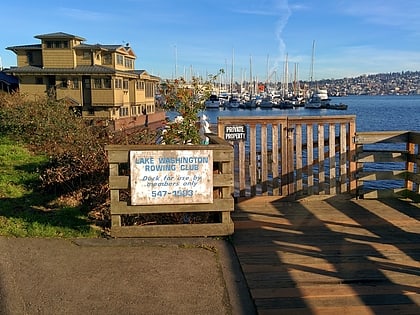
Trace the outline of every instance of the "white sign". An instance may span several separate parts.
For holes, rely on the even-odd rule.
[[[227,125],[229,126],[225,126],[224,138],[225,140],[229,141],[246,140],[246,126],[244,125]]]
[[[203,203],[213,203],[213,150],[157,150],[155,151],[130,151],[131,187],[131,205],[158,204],[180,204]]]

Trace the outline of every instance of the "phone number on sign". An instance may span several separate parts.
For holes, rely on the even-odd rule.
[[[174,191],[151,191],[151,194],[153,198],[164,197],[167,195],[171,195],[177,197],[191,197],[194,195],[194,191],[192,190],[178,190]]]

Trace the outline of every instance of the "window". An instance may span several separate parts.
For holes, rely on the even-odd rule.
[[[60,40],[57,40],[53,41],[46,41],[45,44],[46,48],[50,49],[54,48],[55,49],[65,49],[69,47],[69,43],[68,41]]]
[[[128,90],[129,86],[129,81],[128,80],[124,80],[123,83],[123,89]]]
[[[99,78],[95,78],[94,81],[94,86],[92,86],[96,89],[98,89],[102,88],[102,80]]]
[[[117,89],[121,89],[122,87],[122,79],[115,79],[115,88]]]
[[[27,61],[29,65],[33,64],[33,54],[32,52],[28,52],[26,53],[27,59]]]
[[[44,84],[43,79],[42,77],[36,77],[35,80],[35,84],[40,85]]]
[[[61,87],[63,88],[67,88],[69,87],[69,83],[71,83],[66,79],[68,78],[61,78]]]
[[[122,55],[118,54],[117,55],[117,64],[119,65],[123,65],[124,63],[124,57]]]
[[[78,78],[72,78],[73,84],[72,88],[77,89],[79,88],[79,82]]]
[[[110,54],[104,54],[102,60],[102,64],[107,65],[111,65],[112,63],[112,55]]]
[[[155,93],[154,92],[154,84],[151,82],[147,82],[145,88],[146,92],[145,90],[145,96],[148,97],[154,97]]]
[[[105,78],[103,80],[103,88],[105,88],[110,89],[111,87],[111,78],[109,77]]]
[[[144,90],[144,81],[136,81],[136,89],[140,90]]]
[[[104,89],[111,88],[111,78],[107,77],[103,78],[95,78],[94,81],[94,88],[97,89]]]
[[[131,69],[135,68],[133,66],[133,60],[129,58],[126,57],[124,60],[125,67]]]
[[[83,54],[83,59],[88,59],[89,61],[91,54],[90,56],[90,52],[88,51],[84,51]]]

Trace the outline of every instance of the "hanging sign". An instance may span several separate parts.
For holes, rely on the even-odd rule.
[[[226,125],[224,129],[224,139],[228,141],[235,141],[242,140],[246,140],[246,126],[244,125]]]

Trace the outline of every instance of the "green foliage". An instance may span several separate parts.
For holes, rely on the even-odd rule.
[[[99,235],[98,230],[92,228],[86,214],[80,206],[69,207],[52,202],[51,195],[46,195],[37,189],[40,184],[40,166],[47,162],[46,156],[34,155],[22,146],[13,143],[10,139],[0,136],[0,235],[6,236],[23,237],[90,237]]]
[[[20,94],[0,94],[0,166],[0,235],[38,236],[91,235],[90,223],[93,223],[105,230],[110,226],[108,175],[108,164],[104,145],[109,144],[146,144],[155,143],[156,133],[152,130],[127,130],[112,132],[106,127],[96,126],[89,123],[70,109],[67,104],[46,98],[40,98],[33,101]],[[20,156],[27,157],[29,152],[30,161],[22,160]]]
[[[181,114],[173,122],[169,122],[166,129],[162,132],[162,143],[167,144],[200,144],[201,140],[200,134],[199,117],[200,111],[204,109],[204,102],[210,95],[212,91],[213,85],[217,77],[210,75],[208,80],[204,82],[198,77],[193,77],[190,83],[187,83],[182,77],[173,81],[167,80],[162,86],[161,93],[165,98],[164,108],[168,110],[173,110]],[[223,73],[222,69],[219,73]]]
[[[36,156],[31,154],[23,147],[15,145],[8,139],[0,137],[0,198],[10,197],[13,198],[20,198],[32,190],[33,187],[40,184],[40,166],[47,162],[47,158],[44,156]]]

